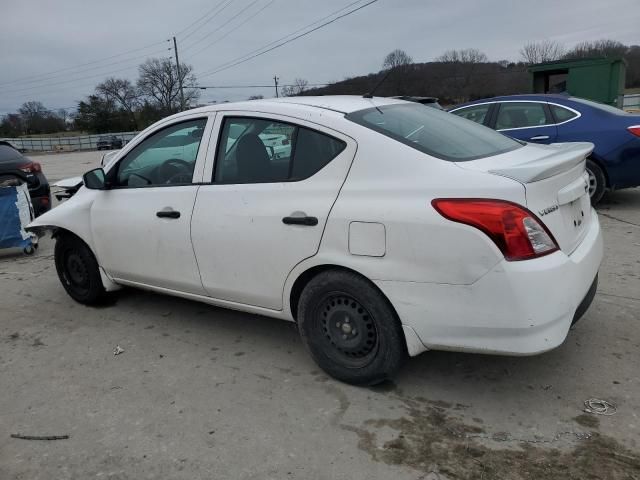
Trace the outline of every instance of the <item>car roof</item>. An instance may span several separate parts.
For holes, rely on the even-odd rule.
[[[288,97],[272,99],[265,99],[237,102],[219,104],[197,108],[188,112],[204,112],[224,110],[247,110],[262,111],[287,105],[294,107],[296,106],[303,110],[310,108],[317,109],[323,109],[346,114],[356,111],[383,105],[408,103],[401,100],[383,97],[364,98],[363,96],[355,95],[333,95],[331,96],[304,96]]]
[[[481,99],[476,100],[457,105],[450,110],[454,110],[466,106],[503,101],[556,101],[561,104],[564,101],[570,101],[572,97],[564,94],[518,94],[514,95],[499,96]]]

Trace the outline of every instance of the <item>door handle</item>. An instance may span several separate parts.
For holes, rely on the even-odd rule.
[[[318,223],[317,217],[307,216],[290,216],[282,218],[283,224],[290,225],[316,226]]]
[[[158,218],[163,218],[176,219],[180,218],[180,214],[181,215],[179,211],[171,210],[162,210],[155,213]]]
[[[537,140],[547,140],[551,137],[547,135],[538,135],[540,136],[535,136],[530,138],[530,140],[536,141]]]

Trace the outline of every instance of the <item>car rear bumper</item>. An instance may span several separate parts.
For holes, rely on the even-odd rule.
[[[434,349],[518,355],[532,355],[555,348],[563,342],[573,322],[584,314],[595,294],[596,279],[603,253],[602,235],[595,211],[586,237],[570,256],[559,252],[533,260],[514,262],[502,261],[474,284],[464,285],[388,281],[375,281],[393,304],[403,324],[412,328],[427,349]]]

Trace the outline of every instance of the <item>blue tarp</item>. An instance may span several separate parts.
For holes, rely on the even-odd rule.
[[[20,211],[25,208],[29,209],[30,199],[24,198],[26,189],[21,187],[9,186],[7,187],[0,187],[0,248],[25,248],[32,245],[31,236],[24,231],[25,212]],[[26,219],[30,219],[29,215]]]

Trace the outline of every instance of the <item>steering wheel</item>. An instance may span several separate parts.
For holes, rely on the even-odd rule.
[[[192,170],[193,165],[190,163],[183,160],[174,158],[166,161],[158,167],[157,175],[165,184],[180,183],[191,183],[193,175]]]

